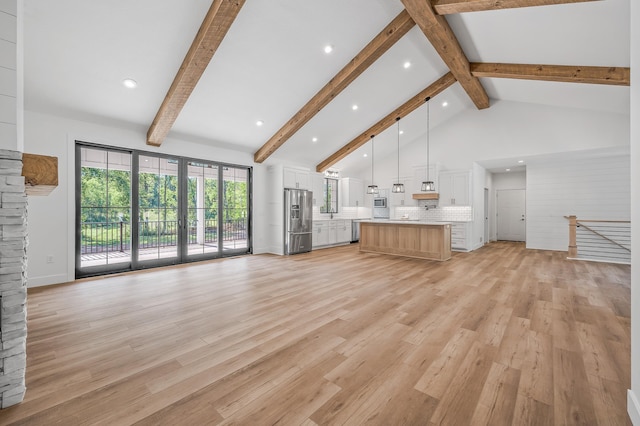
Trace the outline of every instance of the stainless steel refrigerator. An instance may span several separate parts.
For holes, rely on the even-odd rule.
[[[284,196],[285,231],[284,252],[285,255],[307,252],[311,251],[312,245],[312,191],[297,189],[284,189]]]

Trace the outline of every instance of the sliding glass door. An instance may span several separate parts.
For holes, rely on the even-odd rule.
[[[179,257],[179,194],[179,180],[178,176],[179,160],[175,158],[167,158],[144,155],[138,155],[138,192],[137,261],[141,263],[156,264],[176,263]],[[161,259],[166,261],[157,262]]]
[[[187,161],[187,168],[188,173],[187,182],[187,225],[188,237],[187,256],[196,258],[213,253],[218,254],[220,250],[219,239],[219,221],[220,217],[219,210],[219,166],[213,164],[191,161]]]
[[[249,198],[249,174],[246,168],[229,167],[222,168],[223,186],[222,207],[223,251],[230,252],[246,250],[249,244],[248,236],[249,218],[248,212]]]
[[[78,166],[76,170],[78,177],[76,184],[76,252],[76,270],[99,271],[107,272],[130,268],[132,260],[131,253],[131,224],[130,220],[132,211],[131,198],[131,153],[122,151],[96,148],[79,147],[76,152]]]
[[[251,252],[251,168],[163,155],[120,150],[78,143],[76,150],[76,199],[76,277],[139,269]]]

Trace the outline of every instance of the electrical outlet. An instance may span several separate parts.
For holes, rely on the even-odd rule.
[[[52,255],[47,255],[46,258],[46,263],[50,264],[54,262],[54,256]]]

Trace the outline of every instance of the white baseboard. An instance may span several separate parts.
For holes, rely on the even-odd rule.
[[[640,402],[639,400],[632,390],[628,390],[627,407],[627,411],[633,425],[636,426],[640,426]]]
[[[282,246],[270,246],[267,252],[268,253],[279,255],[283,255],[284,254],[284,250]]]
[[[269,248],[268,246],[262,247],[258,247],[254,246],[253,249],[253,254],[262,254],[269,253]]]
[[[28,288],[44,286],[63,283],[68,282],[69,280],[66,274],[58,274],[54,275],[35,277],[29,277],[27,280],[27,286]]]

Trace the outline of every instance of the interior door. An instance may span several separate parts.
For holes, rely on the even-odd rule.
[[[525,190],[519,189],[517,190],[497,190],[497,239],[509,241],[526,241],[526,201]]]

